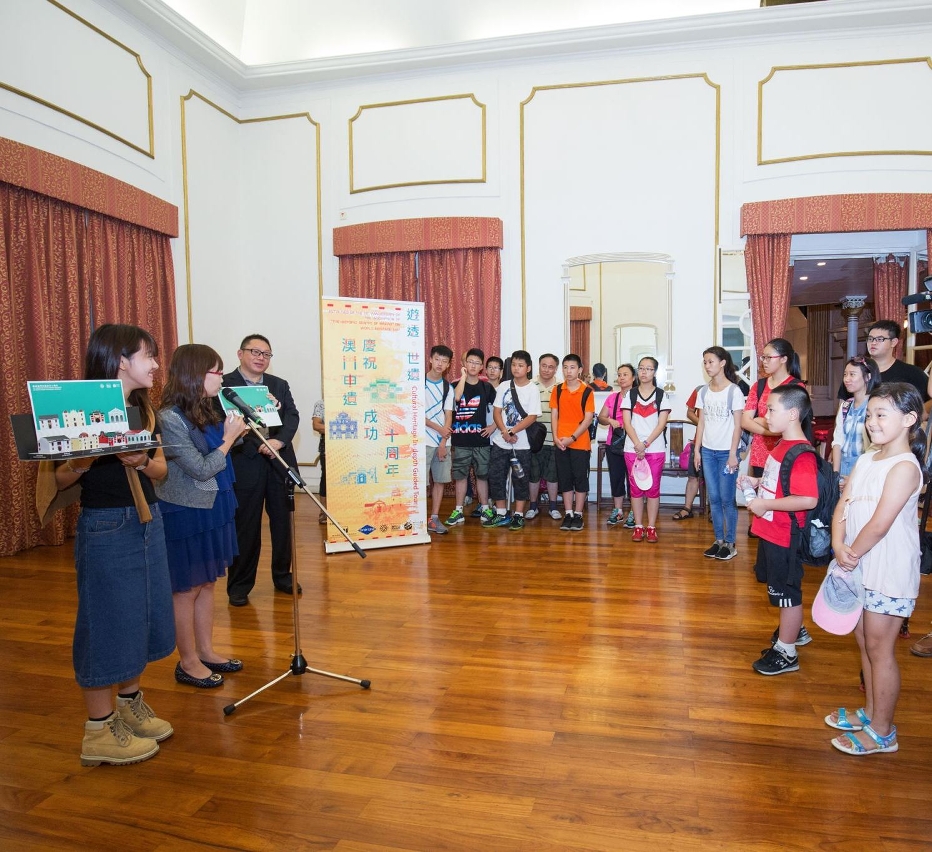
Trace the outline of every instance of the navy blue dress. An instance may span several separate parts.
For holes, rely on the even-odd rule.
[[[159,500],[164,522],[172,593],[183,592],[225,576],[227,568],[238,553],[238,547],[234,519],[237,503],[233,488],[235,478],[231,461],[228,456],[226,467],[216,474],[218,493],[211,509],[190,508]],[[211,452],[223,443],[223,423],[207,426],[203,431]]]

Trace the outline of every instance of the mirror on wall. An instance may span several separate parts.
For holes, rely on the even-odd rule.
[[[604,363],[613,382],[615,369],[622,363],[635,363],[645,355],[651,355],[659,361],[658,383],[672,382],[673,366],[670,362],[672,330],[671,308],[673,265],[672,258],[664,254],[618,253],[570,258],[563,268],[567,302],[567,351],[574,351],[582,357],[587,373],[597,363]]]

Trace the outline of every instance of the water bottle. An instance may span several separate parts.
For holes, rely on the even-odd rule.
[[[745,486],[742,490],[745,498],[746,503],[751,500],[756,499],[758,495],[754,489],[749,486]]]
[[[520,479],[525,479],[525,471],[518,458],[513,452],[510,462],[514,476]]]

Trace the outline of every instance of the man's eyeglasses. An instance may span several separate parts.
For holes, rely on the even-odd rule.
[[[884,341],[892,340],[892,337],[876,336],[868,336],[865,340],[869,343],[878,343]]]
[[[248,353],[257,358],[270,359],[273,357],[273,353],[271,351],[267,351],[258,349],[251,349],[242,350]]]
[[[466,363],[467,365],[472,366],[482,367],[483,365],[484,364],[480,361],[472,360],[467,360]]]

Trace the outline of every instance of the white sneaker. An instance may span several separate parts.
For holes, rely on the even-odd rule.
[[[555,508],[554,508],[549,511],[550,517],[554,520],[560,520],[563,518],[563,514]]]
[[[524,516],[526,520],[531,520],[537,517],[540,512],[536,509],[529,509]]]

